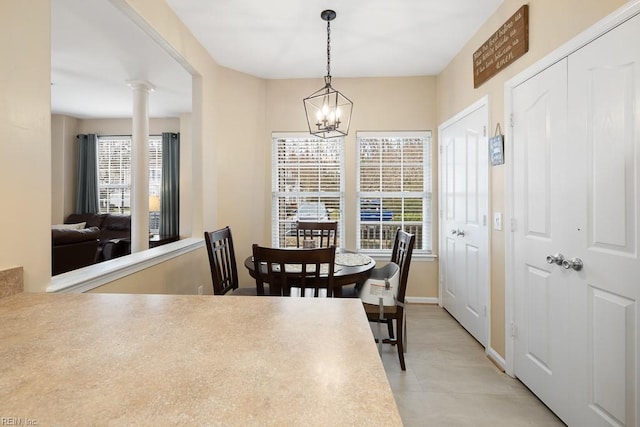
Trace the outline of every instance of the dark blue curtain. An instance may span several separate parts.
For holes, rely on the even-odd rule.
[[[78,164],[77,185],[76,206],[75,213],[99,213],[98,183],[97,154],[97,139],[95,134],[81,134],[77,135],[78,147]]]
[[[162,133],[162,176],[160,204],[160,227],[159,234],[162,236],[175,236],[179,235],[179,189],[180,137],[179,133]]]

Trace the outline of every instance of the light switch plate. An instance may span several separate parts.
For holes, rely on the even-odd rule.
[[[494,216],[493,226],[495,230],[502,230],[502,213],[498,212],[496,212],[495,211]]]

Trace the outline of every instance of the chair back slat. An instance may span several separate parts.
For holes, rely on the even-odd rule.
[[[314,296],[318,296],[318,289],[327,289],[327,296],[333,296],[334,278],[335,247],[311,249],[281,249],[264,247],[254,244],[253,249],[254,269],[257,289],[265,289],[264,284],[269,283],[269,294],[276,296],[289,296],[291,287],[301,288],[303,296],[306,289],[313,289]]]
[[[314,241],[314,248],[325,248],[331,246],[337,246],[337,221],[322,221],[318,222],[312,221],[298,221],[296,224],[296,239],[297,247],[301,248],[305,247],[304,243],[305,241],[309,242]]]
[[[207,249],[213,285],[213,291],[214,295],[223,295],[238,288],[238,275],[233,241],[230,228],[228,227],[211,232],[204,232]]]

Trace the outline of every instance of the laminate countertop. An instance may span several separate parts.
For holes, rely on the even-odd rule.
[[[212,425],[306,425],[338,426],[351,425],[403,425],[360,300],[355,299],[321,299],[258,297],[103,294],[36,294],[22,293],[0,300],[0,419],[24,425]]]

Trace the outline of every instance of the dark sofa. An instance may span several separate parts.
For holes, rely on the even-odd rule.
[[[70,214],[65,220],[65,224],[75,224],[85,222],[85,228],[96,227],[100,230],[98,240],[98,247],[96,253],[96,262],[99,262],[119,257],[130,253],[131,223],[131,219],[130,215],[107,214]]]
[[[98,250],[100,229],[96,227],[91,227],[82,229],[52,229],[52,276],[87,266],[95,263]]]

